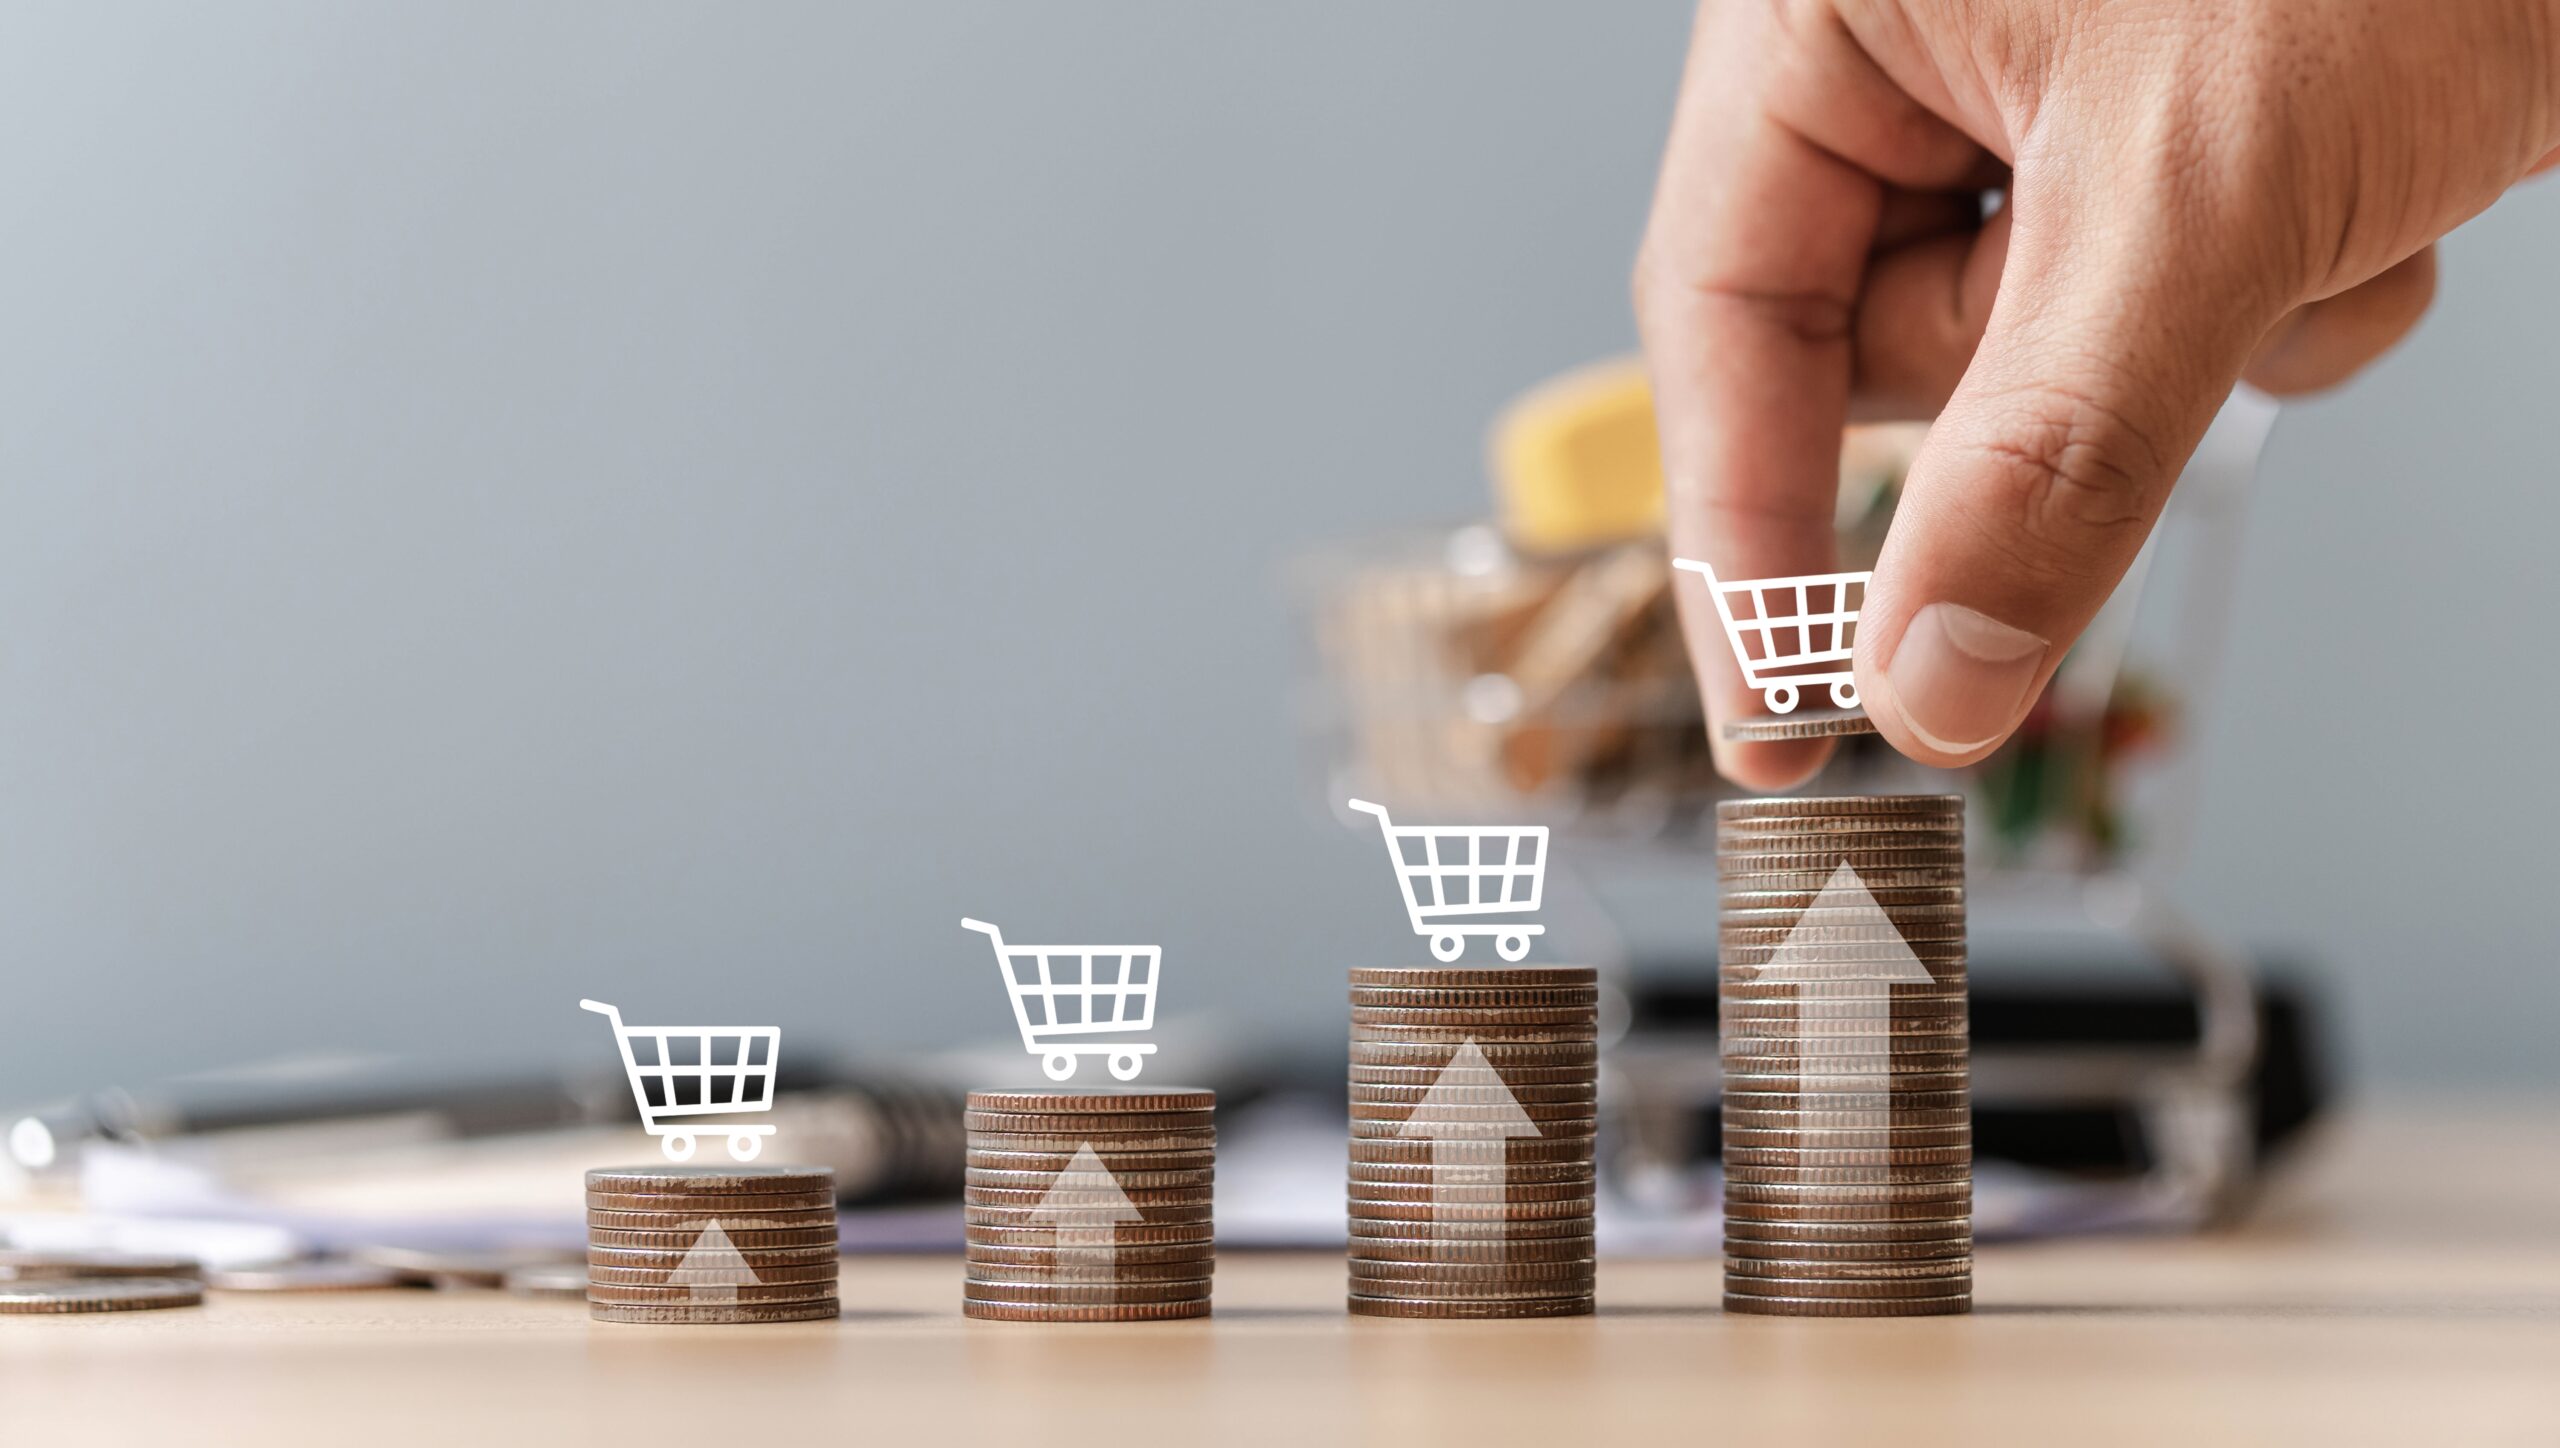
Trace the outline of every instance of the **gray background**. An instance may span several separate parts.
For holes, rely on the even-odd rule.
[[[805,1036],[892,1050],[1001,1028],[974,912],[1032,936],[1161,938],[1186,993],[1273,1033],[1338,1034],[1339,968],[1404,937],[1372,840],[1343,836],[1310,806],[1292,742],[1281,562],[1312,541],[1483,510],[1481,427],[1525,383],[1632,343],[1623,282],[1686,32],[1685,5],[1384,5],[89,5],[0,5],[0,950],[10,1025],[0,1099],[280,1052],[342,1047],[524,1056],[602,1047],[573,998],[606,995],[646,1018],[780,1019]],[[2440,307],[2416,340],[2355,386],[2280,423],[2257,504],[2226,687],[2201,722],[2210,791],[2182,897],[2214,925],[2323,959],[2344,991],[2368,1078],[2558,1081],[2547,733],[2559,295],[2560,185],[2544,184],[2453,238]]]

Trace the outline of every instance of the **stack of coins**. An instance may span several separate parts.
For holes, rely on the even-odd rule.
[[[832,1319],[839,1313],[837,1211],[833,1170],[822,1166],[644,1166],[590,1170],[585,1176],[588,1235],[587,1297],[591,1317],[599,1321],[662,1324],[740,1324]]]
[[[1040,1322],[1125,1322],[1205,1317],[1210,1314],[1213,1266],[1214,1094],[1204,1089],[971,1091],[966,1102],[965,1263],[963,1313],[970,1318]]]
[[[1356,1315],[1414,1318],[1497,1318],[1583,1315],[1593,1312],[1597,979],[1589,967],[1359,969],[1351,972],[1349,1228],[1349,1310]]]
[[[1962,800],[1954,796],[1746,800],[1718,806],[1726,1264],[1723,1301],[1726,1311],[1785,1316],[1872,1317],[1965,1313],[1971,1306],[1971,1169]]]

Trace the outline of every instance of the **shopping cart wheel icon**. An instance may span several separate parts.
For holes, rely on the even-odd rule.
[[[691,1133],[679,1132],[669,1134],[662,1139],[662,1151],[670,1160],[683,1161],[690,1159],[695,1153],[698,1139]],[[761,1136],[750,1133],[733,1133],[727,1137],[727,1148],[730,1156],[737,1161],[750,1161],[759,1154],[762,1142]]]

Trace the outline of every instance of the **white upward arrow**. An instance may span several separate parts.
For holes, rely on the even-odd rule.
[[[1071,1274],[1068,1269],[1089,1268],[1092,1281],[1106,1285],[1114,1279],[1118,1223],[1143,1220],[1142,1214],[1089,1143],[1081,1143],[1068,1164],[1056,1176],[1031,1216],[1051,1222],[1061,1280]]]
[[[1494,1195],[1507,1195],[1508,1139],[1542,1134],[1474,1040],[1467,1037],[1415,1107],[1399,1132],[1404,1138],[1430,1141],[1435,1255],[1456,1255],[1460,1238],[1489,1235],[1497,1258],[1508,1235],[1506,1223],[1472,1221],[1448,1188],[1463,1179],[1496,1187]],[[1449,1120],[1481,1114],[1490,1119]]]
[[[678,1280],[687,1283],[689,1297],[696,1302],[735,1302],[739,1286],[756,1284],[761,1280],[739,1252],[717,1219],[709,1221],[678,1264]]]
[[[1812,1002],[1837,1003],[1842,1031],[1815,1036],[1808,1029],[1796,1032],[1794,1053],[1802,1059],[1798,1074],[1849,1077],[1840,1096],[1844,1121],[1837,1162],[1858,1172],[1842,1180],[1888,1180],[1891,1157],[1892,987],[1897,984],[1928,985],[1936,982],[1850,864],[1838,864],[1790,934],[1774,950],[1757,975],[1760,981],[1795,984],[1799,1025],[1810,1025]],[[1836,946],[1822,943],[1818,932],[1843,927],[1873,932],[1880,941],[1874,964],[1845,979]],[[1750,1034],[1750,1022],[1736,1025],[1735,1034]]]

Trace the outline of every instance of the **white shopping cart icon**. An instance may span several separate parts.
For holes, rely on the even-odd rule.
[[[1858,701],[1853,674],[1845,669],[1822,670],[1821,665],[1842,663],[1852,657],[1855,629],[1871,571],[1767,579],[1728,584],[1719,581],[1710,565],[1699,560],[1673,559],[1675,567],[1702,574],[1749,686],[1761,691],[1772,713],[1790,713],[1800,702],[1799,689],[1828,683],[1833,702],[1843,708],[1855,708]],[[1749,595],[1750,616],[1737,616],[1735,601]],[[1793,612],[1772,613],[1773,602],[1792,599]]]
[[[1353,798],[1349,807],[1376,816],[1396,871],[1415,933],[1431,936],[1433,956],[1445,962],[1458,960],[1469,936],[1495,936],[1497,953],[1505,960],[1518,961],[1528,953],[1530,937],[1544,933],[1542,924],[1454,923],[1451,917],[1530,913],[1540,908],[1548,850],[1547,826],[1475,828],[1436,826],[1397,828],[1384,806]]]
[[[772,1110],[779,1027],[625,1027],[615,1006],[583,998],[581,1008],[605,1015],[613,1027],[645,1129],[660,1141],[666,1157],[680,1162],[694,1155],[697,1135],[725,1134],[730,1155],[741,1162],[757,1156],[763,1138],[778,1130],[771,1124],[712,1123],[668,1125],[663,1119]]]
[[[960,923],[991,938],[1026,1050],[1041,1057],[1044,1073],[1053,1081],[1071,1078],[1082,1055],[1107,1055],[1110,1075],[1125,1082],[1139,1076],[1145,1056],[1158,1049],[1153,1044],[1072,1039],[1144,1032],[1152,1028],[1161,956],[1159,946],[1109,945],[1058,945],[1008,946],[997,926],[966,917]]]

